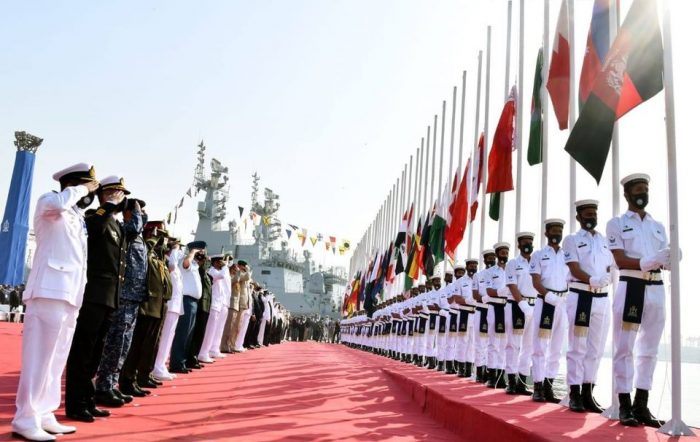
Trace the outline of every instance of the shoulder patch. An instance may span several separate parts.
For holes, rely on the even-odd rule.
[[[96,215],[100,216],[104,215],[106,211],[102,208],[98,208],[95,213]]]

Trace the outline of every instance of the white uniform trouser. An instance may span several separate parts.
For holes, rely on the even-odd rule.
[[[430,330],[430,319],[428,319],[428,323],[426,325],[425,353],[426,357],[437,357],[438,355],[437,343],[439,323],[439,318],[436,318],[436,322],[435,329]]]
[[[228,307],[224,306],[221,311],[217,318],[216,333],[214,337],[214,340],[210,349],[211,354],[221,355],[221,344],[225,328],[227,318],[228,314]]]
[[[620,280],[613,303],[613,364],[615,376],[615,387],[616,393],[631,393],[633,378],[635,388],[647,390],[651,390],[654,371],[657,359],[658,347],[663,333],[665,322],[665,293],[663,285],[646,285],[641,323],[638,331],[628,330],[623,330],[622,321],[626,292],[627,282]]]
[[[459,362],[473,362],[473,319],[474,313],[469,313],[467,319],[467,331],[458,331],[455,338],[455,359]],[[469,357],[471,352],[471,358]]]
[[[251,306],[249,308],[240,312],[241,316],[237,332],[236,339],[234,347],[235,350],[242,350],[246,333],[252,313],[251,312]],[[364,339],[362,339],[360,343],[365,344]],[[364,338],[364,336],[361,337]]]
[[[487,364],[488,368],[499,369],[505,369],[505,357],[506,337],[506,333],[496,333],[495,307],[493,305],[489,305],[487,314],[488,322],[488,351]]]
[[[518,374],[529,375],[532,363],[533,344],[534,328],[532,318],[525,317],[524,325],[524,329],[514,330],[513,327],[512,314],[513,304],[509,302],[506,306],[505,311],[506,333],[507,339],[505,351],[506,359],[506,374]]]
[[[584,383],[595,383],[597,379],[597,374],[607,338],[610,317],[608,297],[592,298],[589,326],[587,330],[587,336],[576,336],[575,329],[576,311],[579,294],[575,292],[569,292],[567,299],[567,316],[569,324],[568,349],[566,354],[567,364],[567,385],[580,385]]]
[[[562,348],[567,335],[568,321],[566,315],[566,300],[564,296],[554,311],[551,333],[550,337],[539,337],[539,326],[542,313],[542,309],[544,301],[539,297],[537,298],[532,319],[534,328],[533,335],[532,376],[534,382],[543,382],[545,378],[555,378],[558,373]]]
[[[55,422],[54,411],[60,406],[61,396],[61,377],[69,354],[79,309],[65,301],[42,298],[32,298],[26,301],[27,308],[22,335],[22,363],[16,399],[16,413],[12,422],[12,429],[23,431],[41,428],[42,423],[46,424]]]
[[[177,324],[180,314],[177,312],[168,311],[163,325],[157,354],[154,366],[153,373],[160,375],[167,374],[166,362],[170,353],[174,337]]]
[[[487,356],[488,336],[485,336],[481,333],[480,328],[481,317],[483,313],[477,309],[474,315],[473,328],[475,359],[475,366],[487,366]]]
[[[264,336],[267,324],[267,320],[263,320],[261,324],[260,323],[259,332],[257,338],[257,343],[262,346],[264,343]]]
[[[201,347],[199,348],[198,359],[203,360],[209,360],[211,350],[215,345],[215,339],[217,331],[217,326],[221,317],[224,316],[220,310],[218,311],[211,309],[209,314]]]

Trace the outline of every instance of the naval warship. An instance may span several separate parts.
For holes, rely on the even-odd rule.
[[[209,253],[231,253],[235,258],[247,261],[252,268],[254,280],[275,294],[276,299],[291,313],[297,315],[317,315],[339,318],[343,294],[347,284],[346,268],[340,267],[324,268],[313,261],[311,252],[305,249],[300,257],[283,237],[281,220],[277,217],[280,205],[278,195],[268,188],[264,188],[262,204],[259,200],[259,189],[260,177],[256,172],[252,177],[251,210],[262,221],[255,227],[252,238],[244,238],[242,221],[234,219],[226,222],[228,195],[228,168],[215,158],[211,158],[209,174],[205,174],[206,147],[202,141],[199,145],[194,180],[197,195],[204,194],[204,200],[197,203],[198,222],[195,234],[196,239],[206,241]]]

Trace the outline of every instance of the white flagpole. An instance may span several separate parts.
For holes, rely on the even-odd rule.
[[[438,198],[442,188],[443,176],[444,153],[444,141],[445,127],[446,105],[446,101],[443,99],[442,106],[441,131],[440,150],[439,176],[438,187]],[[446,178],[449,180],[449,177]]]
[[[413,162],[414,156],[411,154],[408,172],[408,179],[406,192],[407,200],[406,205],[407,209],[410,208],[412,201],[415,205],[416,196],[416,192],[411,192],[411,187],[413,184]],[[407,226],[407,232],[411,229],[412,219]],[[419,149],[416,149],[416,165],[417,163],[417,157]]]
[[[617,216],[620,212],[620,197],[619,184],[620,180],[619,165],[619,140],[617,123],[615,123],[613,131],[611,151],[612,167],[612,180],[611,185],[612,189],[612,212],[613,216]],[[615,371],[613,366],[611,376],[612,381],[611,386],[611,405],[601,415],[612,420],[619,420],[619,400],[615,390]],[[619,25],[617,5],[617,1],[611,1],[609,4],[609,44],[612,45],[617,34]],[[613,289],[612,302],[619,282],[619,271],[615,265],[611,269],[611,276]]]
[[[670,273],[671,283],[671,348],[672,370],[672,419],[659,429],[660,432],[675,436],[685,435],[690,436],[694,435],[690,428],[682,421],[681,395],[682,391],[681,373],[680,280],[680,248],[677,170],[675,119],[675,112],[672,55],[672,41],[670,7],[670,1],[666,0],[664,4],[663,27],[664,59],[664,76],[667,150],[668,162],[669,223],[671,256],[671,269]]]
[[[510,74],[511,35],[512,23],[512,0],[508,0],[507,25],[507,35],[506,58],[505,80],[504,103],[508,100],[509,96]],[[505,206],[506,192],[501,192],[499,200],[498,240],[499,242],[503,241],[504,219]]]
[[[457,99],[457,86],[454,86],[453,89],[452,112],[451,124],[450,145],[450,154],[449,169],[451,175],[453,170],[454,165],[453,163],[454,149],[455,127]],[[462,147],[460,142],[459,150],[458,163],[457,167],[458,173],[461,167],[462,157]],[[465,74],[463,72],[463,77]]]
[[[475,112],[474,138],[473,149],[473,154],[472,158],[476,158],[479,153],[478,143],[479,137],[479,123],[481,92],[482,57],[482,52],[480,49],[478,56],[477,92]],[[468,225],[468,247],[467,258],[471,258],[473,256],[472,252],[474,224],[470,219]],[[466,76],[463,76],[462,112],[462,126],[464,119],[464,92],[466,85]],[[473,167],[472,170],[472,174],[477,174],[480,172]],[[471,207],[469,207],[469,215],[471,218]],[[470,184],[474,181],[471,179]],[[478,193],[476,197],[478,200]]]
[[[490,51],[491,47],[491,26],[489,25],[487,29],[486,71],[485,76],[485,90],[484,103],[485,107],[484,114],[484,127],[483,131],[484,135],[484,153],[482,159],[482,185],[483,189],[482,196],[481,225],[480,248],[478,253],[480,254],[484,250],[486,213],[487,209],[486,204],[486,188],[488,172],[487,174],[487,162],[489,118],[490,84],[490,67],[491,55]]]
[[[434,117],[433,134],[433,140],[432,161],[431,176],[430,195],[429,206],[427,208],[429,213],[435,200],[435,167],[437,152],[437,130],[438,116],[436,113]]]
[[[425,187],[423,183],[423,167],[424,145],[424,140],[422,137],[421,142],[421,146],[418,159],[416,163],[417,168],[416,171],[417,200],[416,215],[419,217],[423,208],[422,197],[425,192],[423,188]]]
[[[516,197],[515,222],[515,234],[521,231],[522,186],[522,176],[523,136],[523,98],[524,82],[523,83],[524,72],[524,0],[520,0],[519,11],[519,57],[518,78],[519,86],[517,98],[516,115],[516,138],[517,160]]]
[[[549,10],[549,0],[544,0],[544,20],[543,50],[542,83],[539,93],[542,107],[542,150],[541,187],[541,204],[540,223],[538,232],[542,232],[544,227],[544,222],[547,218],[548,200],[548,191],[547,187],[548,181],[548,122],[549,102],[545,86],[547,82],[547,78],[549,70],[549,19],[550,15]],[[544,235],[540,233],[540,243],[543,248],[546,244],[546,239]]]
[[[428,126],[427,131],[426,146],[423,153],[424,157],[424,161],[421,165],[424,167],[422,180],[423,192],[423,201],[421,207],[421,212],[426,212],[427,203],[428,199],[427,197],[428,183],[428,169],[430,145],[430,140],[431,128],[432,127]]]
[[[575,23],[574,16],[574,0],[567,0],[568,9],[567,13],[569,40],[569,64],[570,68],[569,89],[569,132],[570,134],[575,123],[577,114],[576,101],[577,94],[575,88],[576,84],[575,77],[576,73],[575,64],[575,36],[574,27]],[[576,163],[572,156],[570,159],[570,194],[569,209],[570,213],[569,226],[569,231],[573,234],[576,230],[576,213],[574,205],[576,198],[577,183],[576,170]]]

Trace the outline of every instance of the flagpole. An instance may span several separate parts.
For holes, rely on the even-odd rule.
[[[542,144],[541,195],[541,208],[539,229],[543,229],[544,222],[547,218],[548,198],[548,191],[547,187],[548,179],[548,120],[549,104],[545,86],[547,83],[547,77],[549,70],[549,5],[549,0],[544,0],[544,20],[543,51],[542,82],[539,93],[540,95],[540,102],[542,106]],[[546,238],[541,233],[540,238],[541,247],[546,246]]]
[[[438,187],[438,198],[441,188],[442,190],[443,176],[444,152],[444,141],[445,127],[446,105],[446,101],[443,99],[442,106],[441,131],[440,150],[439,178]],[[447,180],[451,179],[448,175]]]
[[[507,27],[507,34],[506,57],[505,82],[505,95],[504,102],[508,100],[509,96],[510,70],[511,39],[512,7],[512,0],[508,0]],[[498,242],[503,241],[504,220],[505,204],[505,200],[506,192],[500,192],[499,201],[499,210],[498,233]]]
[[[684,435],[688,436],[695,435],[682,420],[681,396],[682,392],[681,372],[680,281],[680,249],[678,193],[674,95],[671,21],[670,10],[670,0],[665,0],[664,5],[663,25],[664,61],[663,77],[665,93],[666,127],[668,165],[669,220],[671,259],[671,269],[670,273],[671,281],[671,318],[672,400],[672,419],[659,429],[660,432],[674,436]]]
[[[416,163],[416,190],[417,200],[416,215],[420,217],[423,209],[422,197],[424,193],[423,186],[424,188],[423,179],[423,167],[424,145],[424,140],[422,137],[421,141],[421,145],[418,159]]]
[[[429,204],[432,204],[436,197],[435,190],[435,167],[437,152],[437,130],[438,116],[436,113],[434,117],[433,134],[433,140],[432,161],[431,176],[430,195],[430,199]],[[426,207],[430,213],[431,207]],[[438,193],[440,191],[438,188]]]
[[[482,158],[482,183],[483,187],[482,198],[481,223],[481,230],[479,254],[484,250],[485,236],[486,206],[486,195],[485,188],[487,181],[487,163],[488,139],[490,88],[490,67],[491,55],[490,51],[491,47],[491,28],[490,24],[487,28],[487,42],[486,63],[485,84],[484,107],[485,105],[484,127],[483,131],[484,137],[484,154]]]
[[[408,171],[408,179],[406,193],[407,199],[407,203],[406,207],[409,208],[411,200],[415,205],[415,195],[416,195],[415,191],[411,194],[411,186],[413,182],[413,160],[414,156],[412,154],[410,157],[410,165]],[[410,230],[412,219],[407,226],[407,231]],[[416,160],[418,153],[419,149],[416,149]],[[416,163],[417,165],[417,160]]]
[[[515,234],[521,231],[522,187],[522,168],[523,138],[522,134],[523,128],[523,99],[524,81],[523,82],[524,73],[524,0],[520,0],[519,11],[519,55],[518,80],[520,84],[518,90],[516,112],[516,138],[517,160],[516,198],[515,221]]]
[[[454,86],[453,89],[452,112],[451,124],[450,147],[450,153],[449,170],[451,175],[454,166],[453,162],[454,150],[455,124],[456,117],[457,93],[457,86]],[[458,175],[461,167],[462,157],[462,147],[460,142],[459,150],[458,165]]]
[[[425,149],[423,153],[424,157],[424,161],[421,166],[424,167],[422,180],[421,184],[424,188],[422,193],[423,197],[423,201],[420,209],[424,212],[426,211],[427,203],[427,193],[428,185],[427,187],[428,179],[428,159],[430,147],[430,132],[431,128],[429,125],[427,129],[428,132]]]
[[[575,23],[574,16],[574,0],[567,0],[568,12],[567,16],[569,33],[569,73],[569,133],[571,133],[576,120],[576,103],[575,82],[575,36],[574,27]],[[570,194],[569,209],[570,213],[569,226],[569,231],[573,234],[576,230],[576,213],[574,205],[576,198],[577,183],[576,170],[576,161],[570,156]]]
[[[479,153],[478,143],[479,137],[479,114],[481,95],[481,84],[482,62],[482,51],[479,49],[478,58],[477,91],[475,114],[473,158],[475,158]],[[473,232],[473,223],[471,219],[471,206],[469,207],[468,240],[468,247],[467,258],[472,258]],[[462,126],[463,128],[464,116],[464,102],[466,83],[466,71],[463,76],[462,112]],[[478,168],[472,167],[472,174],[479,174]],[[475,198],[478,200],[478,193]],[[480,179],[477,178],[477,184]],[[474,182],[471,179],[470,184]],[[470,206],[472,202],[470,197]]]
[[[618,126],[615,122],[613,130],[611,150],[612,164],[612,179],[611,183],[612,199],[612,212],[613,216],[617,216],[620,212],[620,199],[619,184],[620,180],[619,165],[619,145]],[[619,400],[615,390],[615,371],[613,365],[612,369],[611,398],[611,404],[601,415],[612,420],[619,420]],[[616,37],[619,25],[617,5],[617,1],[611,1],[609,5],[609,43],[611,46]],[[613,289],[611,303],[613,303],[619,280],[619,269],[615,266],[611,266],[611,276]]]

